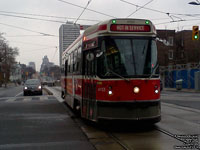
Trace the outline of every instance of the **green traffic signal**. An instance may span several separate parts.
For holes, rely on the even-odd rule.
[[[194,39],[198,39],[198,35],[196,35],[195,34]]]

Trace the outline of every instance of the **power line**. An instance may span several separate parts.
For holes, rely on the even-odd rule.
[[[129,15],[128,14],[127,18],[131,16],[138,11],[143,8],[145,7],[143,6],[145,6],[152,2],[154,0],[152,0],[142,6],[138,9],[135,10],[137,11],[135,11]],[[137,7],[136,6],[136,8],[137,8]]]
[[[55,56],[58,50],[57,46],[54,53],[54,54],[52,58],[52,61],[54,61]]]
[[[194,21],[200,20],[200,18],[198,19],[194,19],[182,20],[172,21],[168,22],[164,22],[155,24],[156,25],[166,24],[173,23],[181,22]]]
[[[76,23],[84,12],[92,0],[89,0],[87,4],[79,16],[74,23],[76,24]]]
[[[55,48],[57,46],[53,46],[41,44],[27,42],[15,41],[11,41],[13,40],[9,41],[10,42],[21,43],[31,45],[40,46],[53,47]]]
[[[132,3],[124,0],[119,0],[121,1],[128,4],[141,8],[142,7],[144,9],[150,10],[156,12],[164,14],[168,14],[167,13],[159,10],[149,8],[138,5]]]
[[[177,15],[189,16],[194,17],[194,15],[200,15],[200,14],[182,14],[178,13],[166,12],[155,9],[150,8],[138,5],[124,0],[119,0],[121,1],[128,4],[138,7],[142,8],[141,7],[144,9],[152,11],[159,13],[165,14],[168,15],[170,14]]]
[[[22,53],[30,52],[43,51],[44,50],[51,49],[53,48],[41,48],[43,49],[39,49],[27,50]]]
[[[24,28],[16,26],[3,23],[0,23],[1,25],[8,26],[10,27],[19,29],[31,32],[38,33],[44,36],[57,36],[55,35],[54,35],[46,33],[36,31]]]
[[[45,36],[43,35],[4,35],[4,37],[25,37],[32,36],[30,37],[37,36]]]
[[[43,17],[52,18],[65,19],[66,20],[71,19],[75,20],[76,18],[71,17],[67,17],[55,16],[46,15],[36,14],[25,13],[17,12],[4,11],[0,11],[0,12],[4,13],[13,14],[25,15],[32,16],[36,16]],[[83,18],[81,19],[78,20],[88,21],[91,21],[98,22],[99,20],[90,19]]]
[[[28,19],[36,20],[45,21],[52,22],[61,23],[65,23],[67,22],[61,21],[52,20],[44,19],[37,18],[29,17],[22,16],[12,15],[4,14],[0,14],[0,15],[5,16],[14,17]]]
[[[115,18],[116,18],[116,17],[103,13],[98,11],[87,8],[86,9],[86,10],[94,12],[108,17]],[[85,7],[75,4],[62,0],[57,0],[59,1],[67,4],[81,8],[85,9],[83,8]]]

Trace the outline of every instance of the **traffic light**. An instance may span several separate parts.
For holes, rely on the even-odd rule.
[[[192,40],[199,40],[199,26],[193,26],[192,36]]]

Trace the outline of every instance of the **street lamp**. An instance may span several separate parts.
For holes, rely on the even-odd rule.
[[[195,1],[191,2],[187,3],[189,4],[194,5],[200,5],[200,2],[197,0],[196,1],[195,3]]]

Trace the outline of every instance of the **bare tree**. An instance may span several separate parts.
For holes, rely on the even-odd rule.
[[[18,47],[17,49],[16,47],[14,48],[10,47],[8,43],[7,43],[5,38],[2,35],[2,33],[0,33],[0,85],[1,87],[3,82],[4,83],[6,88],[7,84],[8,80],[9,82],[10,72],[13,67],[15,63],[16,65],[16,57],[19,53]]]

